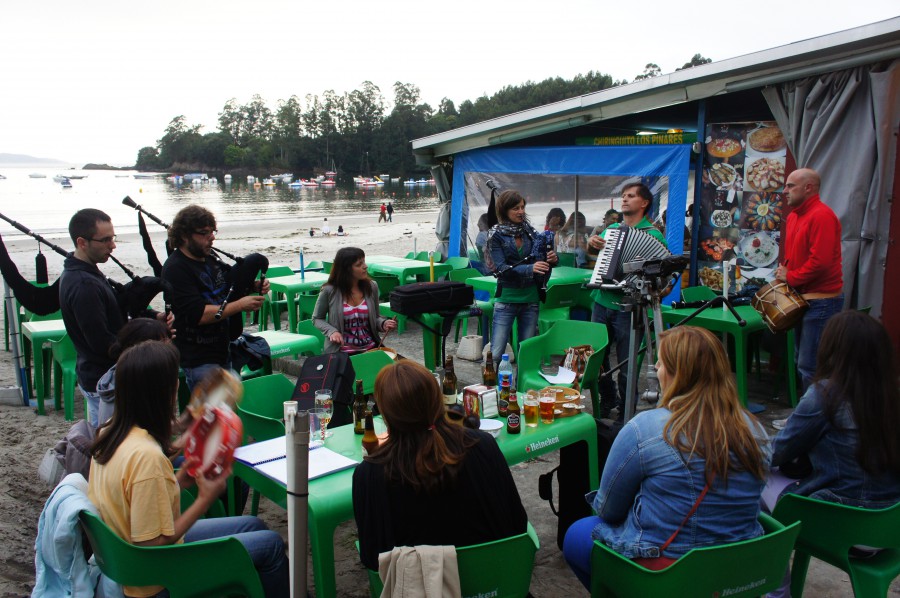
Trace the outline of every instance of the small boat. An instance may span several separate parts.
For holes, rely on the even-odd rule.
[[[335,171],[331,170],[325,173],[325,177],[329,179],[333,179],[335,178],[337,174]]]
[[[248,175],[247,178],[247,182],[249,185],[253,185],[256,181],[255,177],[252,175]]]
[[[385,173],[383,174],[381,174],[379,178],[384,181],[389,181],[390,179],[390,175]]]
[[[274,180],[270,178],[265,178],[262,184],[265,186],[275,186],[276,184]]]
[[[218,183],[218,181],[216,177],[210,177],[207,182],[211,185],[217,185]]]
[[[157,174],[139,173],[135,173],[137,174],[133,174],[133,178],[138,179],[152,179],[156,178]]]
[[[391,177],[390,181],[392,184],[396,184],[400,182],[400,178],[398,177]]]
[[[303,183],[302,182],[298,180],[298,181],[291,182],[288,186],[293,189],[301,188],[303,187]]]
[[[318,187],[319,183],[315,180],[311,180],[301,179],[301,182],[304,187]]]
[[[72,180],[79,180],[87,178],[90,175],[69,175],[66,177]]]
[[[232,182],[232,175],[230,174],[225,174],[223,178],[224,182],[226,185],[230,185]]]
[[[417,185],[424,185],[428,184],[428,181],[426,179],[422,178],[415,181]]]
[[[416,185],[416,181],[413,179],[409,179],[405,181],[402,183],[406,186],[414,186]]]
[[[195,180],[201,183],[208,180],[208,174],[204,173],[190,173],[183,175],[184,182],[189,182],[193,183]],[[138,177],[136,174],[135,176],[137,179]],[[146,178],[151,178],[150,176]]]
[[[33,174],[29,174],[29,178],[38,179],[46,178],[46,174],[36,173],[31,173]]]
[[[67,177],[62,177],[62,180],[60,181],[62,188],[66,189],[67,188],[72,188],[72,185],[70,181]]]
[[[332,179],[326,179],[322,181],[321,181],[320,185],[328,187],[332,187],[336,185],[336,181]]]
[[[69,180],[66,176],[62,175],[56,175],[52,177],[52,180],[57,183],[62,183]]]

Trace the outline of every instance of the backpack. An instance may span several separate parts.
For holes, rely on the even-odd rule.
[[[298,402],[298,410],[309,410],[315,407],[315,391],[325,389],[331,389],[334,406],[333,414],[328,426],[330,428],[353,423],[351,408],[353,400],[353,388],[355,380],[355,371],[348,354],[340,352],[308,357],[304,362],[291,399]]]

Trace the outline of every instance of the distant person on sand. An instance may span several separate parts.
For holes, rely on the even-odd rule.
[[[379,218],[378,222],[380,223],[383,221],[387,222],[387,211],[386,204],[382,203],[380,207],[380,211]]]
[[[386,209],[387,213],[387,217],[389,222],[392,222],[392,215],[394,211],[394,209],[391,202],[388,202]]]
[[[339,225],[337,231],[337,236],[345,236],[346,233],[345,232],[342,226],[343,225]]]
[[[330,236],[331,232],[330,226],[329,226],[327,217],[325,218],[324,219],[324,223],[322,228],[321,231],[324,236]]]
[[[309,235],[310,237],[314,237],[315,236],[315,232],[313,227],[312,226],[309,230]]]

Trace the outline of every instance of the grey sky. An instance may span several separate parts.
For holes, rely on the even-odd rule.
[[[5,2],[0,40],[0,153],[19,153],[85,163],[133,164],[140,147],[154,145],[172,118],[184,114],[189,124],[203,124],[203,132],[215,130],[218,112],[232,96],[242,103],[258,92],[274,110],[279,99],[334,90],[341,94],[370,79],[391,102],[395,80],[418,85],[423,99],[435,108],[444,96],[458,103],[497,91],[504,86],[556,76],[567,78],[592,70],[631,80],[651,61],[669,73],[699,52],[715,61],[897,16],[896,0],[868,0],[861,2],[796,0],[779,4],[711,3],[709,10],[684,10],[686,4],[663,0],[612,3],[583,0],[532,1],[460,0],[450,3],[403,0],[375,3],[360,0],[298,1],[259,0],[252,2],[193,0],[142,3],[102,0]]]

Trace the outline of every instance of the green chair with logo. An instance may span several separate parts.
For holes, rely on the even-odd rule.
[[[671,598],[694,598],[698,596],[744,597],[761,596],[778,588],[788,564],[800,527],[797,523],[786,527],[766,515],[760,515],[760,520],[766,533],[756,538],[719,546],[693,549],[666,569],[652,571],[619,554],[599,541],[595,541],[591,557],[591,594],[592,598],[605,597],[660,596]]]
[[[167,546],[139,547],[123,540],[96,515],[83,510],[79,515],[81,525],[87,537],[100,570],[110,579],[119,584],[133,586],[161,585],[167,589],[171,598],[240,595],[256,598],[264,598],[263,588],[250,556],[238,539],[230,537]]]
[[[578,295],[585,292],[582,283],[575,284],[558,284],[550,286],[547,290],[545,301],[539,305],[538,333],[542,334],[548,331],[556,322],[571,319],[571,308],[578,305]]]
[[[525,533],[503,539],[456,549],[461,592],[462,596],[528,597],[534,564],[534,558],[540,544],[537,534],[529,521]],[[371,597],[379,597],[383,589],[383,584],[377,571],[367,570]]]
[[[568,348],[581,345],[590,345],[594,352],[588,359],[582,379],[583,386],[590,388],[595,415],[599,414],[599,394],[597,382],[602,361],[608,346],[608,334],[606,325],[592,322],[565,320],[558,322],[545,333],[520,342],[518,357],[518,391],[538,390],[550,385],[540,372],[541,365],[558,359],[565,354]]]
[[[374,392],[375,379],[380,371],[394,362],[390,355],[384,351],[371,351],[358,354],[351,355],[350,359],[354,369],[356,379],[363,381],[363,392],[367,395]]]
[[[864,509],[787,493],[780,499],[772,515],[783,524],[802,523],[802,529],[796,543],[791,575],[791,596],[802,596],[810,558],[814,557],[842,570],[849,575],[854,594],[858,598],[887,596],[891,583],[900,573],[900,503],[886,509]],[[857,554],[855,549],[858,545],[883,549],[873,555]]]

